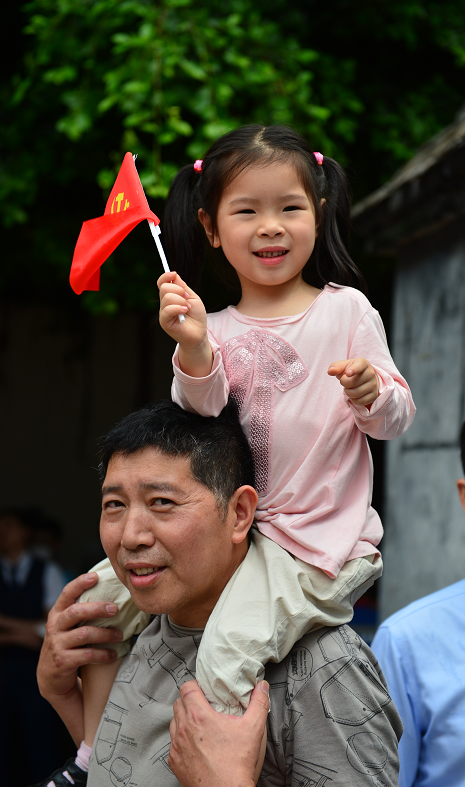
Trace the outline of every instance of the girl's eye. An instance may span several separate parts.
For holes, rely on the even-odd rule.
[[[255,211],[251,209],[243,209],[239,211],[238,212],[238,213],[245,214],[251,214],[255,213]]]
[[[300,210],[302,209],[298,206],[288,206],[284,208],[284,211],[291,211]]]

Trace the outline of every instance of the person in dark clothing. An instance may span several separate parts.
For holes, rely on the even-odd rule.
[[[0,756],[3,774],[2,782],[5,786],[20,787],[41,778],[56,767],[61,757],[58,718],[48,703],[41,697],[37,686],[36,669],[44,632],[46,615],[64,586],[64,580],[60,569],[54,564],[34,556],[30,549],[33,531],[26,515],[19,510],[0,511],[0,700],[2,711],[0,715]]]

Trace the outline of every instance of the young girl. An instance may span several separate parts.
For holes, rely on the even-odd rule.
[[[197,678],[209,701],[219,711],[241,715],[267,660],[282,661],[302,634],[320,627],[351,621],[354,603],[383,571],[378,545],[383,533],[380,518],[371,506],[372,462],[365,435],[389,440],[403,433],[412,422],[415,408],[408,387],[390,357],[381,319],[360,290],[364,280],[348,254],[349,204],[344,173],[335,161],[312,151],[300,136],[286,127],[247,126],[225,135],[210,148],[203,161],[184,167],[174,179],[166,207],[164,238],[173,272],[160,276],[160,324],[179,343],[174,356],[173,397],[181,406],[207,416],[219,414],[231,393],[239,405],[240,418],[253,450],[259,502],[248,555],[226,586],[205,628],[197,660]],[[224,269],[241,286],[239,304],[209,315],[191,287],[199,276],[207,245],[213,247]],[[86,737],[76,764],[83,767],[120,660],[111,666],[91,665],[83,671]],[[100,599],[113,598],[101,573],[98,587]],[[125,608],[132,606],[126,590],[120,585]],[[122,628],[117,617],[105,623]]]
[[[268,660],[281,661],[304,633],[316,628],[351,621],[354,603],[382,572],[382,561],[377,546],[383,534],[379,515],[371,508],[372,462],[365,435],[390,440],[407,430],[415,411],[409,388],[392,361],[379,315],[358,288],[364,283],[348,252],[350,209],[344,172],[334,160],[313,152],[298,134],[285,127],[248,126],[227,134],[211,147],[203,161],[183,168],[173,181],[166,209],[165,229],[173,272],[160,276],[160,324],[179,343],[174,356],[173,400],[202,415],[218,415],[231,393],[239,405],[240,419],[253,451],[259,500],[253,542],[243,563],[224,591],[206,626],[197,662],[197,678],[211,705],[223,712],[240,713]],[[200,299],[189,286],[197,277],[206,241],[219,253],[219,260],[240,286],[239,303],[208,316]],[[199,237],[197,215],[206,233]]]

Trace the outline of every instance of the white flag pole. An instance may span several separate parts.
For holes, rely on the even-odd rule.
[[[170,272],[170,270],[163,247],[161,243],[160,236],[161,231],[158,224],[156,226],[153,220],[147,220],[158,251],[160,256],[163,268],[165,272]],[[185,318],[183,314],[179,314],[179,322],[183,323],[185,322]],[[134,154],[133,156],[134,164],[138,154]]]
[[[159,237],[161,232],[159,226],[155,224],[153,220],[148,220],[149,225],[152,235],[154,239],[159,253],[163,267],[165,272],[170,272],[166,257]]]
[[[170,272],[170,268],[169,268],[165,253],[159,236],[161,232],[159,226],[154,224],[153,220],[148,220],[148,222],[151,232],[156,244],[161,260],[163,268],[165,272]],[[184,323],[185,321],[185,317],[182,313],[179,316],[179,322]]]

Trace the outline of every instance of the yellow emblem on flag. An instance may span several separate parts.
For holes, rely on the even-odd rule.
[[[114,198],[112,204],[111,209],[111,213],[115,213],[114,212],[115,201],[117,203],[117,207],[116,212],[120,212],[121,208],[121,204],[124,198],[124,192],[121,192]],[[123,211],[125,211],[128,207],[129,209],[130,204],[128,200],[125,200]]]

